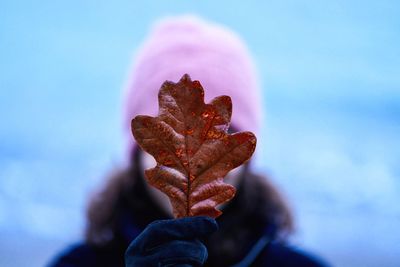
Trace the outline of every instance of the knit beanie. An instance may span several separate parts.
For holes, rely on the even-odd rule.
[[[167,80],[177,83],[185,73],[189,74],[192,80],[199,80],[205,92],[205,102],[207,103],[215,97],[222,95],[229,95],[232,100],[233,108],[231,124],[236,130],[258,132],[260,127],[262,113],[260,91],[255,68],[246,46],[237,34],[223,26],[212,23],[195,16],[188,15],[166,18],[155,24],[149,35],[138,51],[134,61],[133,67],[129,74],[129,78],[124,97],[124,108],[123,127],[126,137],[126,147],[130,153],[135,144],[130,127],[132,119],[137,115],[145,115],[156,116],[158,112],[158,91],[163,82]]]

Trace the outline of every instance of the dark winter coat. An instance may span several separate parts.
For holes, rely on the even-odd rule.
[[[285,235],[292,229],[292,222],[290,213],[281,197],[271,184],[263,177],[254,174],[246,169],[242,178],[235,197],[225,208],[222,215],[216,219],[220,229],[203,241],[208,250],[208,259],[205,266],[239,266],[288,267],[318,267],[327,266],[314,256],[286,244]],[[169,215],[165,214],[153,201],[146,190],[141,169],[133,168],[115,176],[98,196],[93,200],[88,213],[88,228],[86,232],[86,241],[75,245],[60,254],[49,266],[54,267],[124,267],[124,254],[131,241],[150,223],[159,219],[169,219]],[[135,162],[134,166],[140,166],[140,162]]]

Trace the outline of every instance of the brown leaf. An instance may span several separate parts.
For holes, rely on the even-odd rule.
[[[192,81],[186,73],[178,83],[164,82],[160,89],[158,97],[159,105],[159,113],[157,117],[138,115],[132,121],[132,132],[139,146],[153,156],[158,163],[155,167],[144,172],[149,183],[169,196],[175,218],[203,215],[217,218],[221,213],[215,206],[226,202],[233,198],[236,190],[233,186],[223,182],[223,177],[231,170],[239,166],[249,159],[255,150],[256,138],[252,132],[243,132],[232,134],[227,133],[232,112],[232,104],[229,96],[220,96],[212,100],[210,104],[204,104],[204,91],[199,81]]]

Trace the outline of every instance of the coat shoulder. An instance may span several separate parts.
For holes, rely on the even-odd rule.
[[[85,243],[79,243],[71,246],[59,254],[47,267],[79,267],[90,266],[97,267],[120,266],[124,266],[123,257],[123,251],[113,249],[96,247]]]
[[[262,255],[260,260],[264,263],[260,266],[267,267],[271,266],[278,267],[330,267],[327,263],[320,258],[310,253],[291,246],[289,246],[277,243],[270,243]]]

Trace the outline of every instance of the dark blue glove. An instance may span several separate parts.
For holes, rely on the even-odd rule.
[[[208,255],[206,247],[198,240],[217,230],[218,226],[215,220],[209,217],[201,216],[176,219],[156,221],[148,225],[144,231],[135,239],[132,241],[125,254],[125,259],[126,267],[132,267],[189,266],[202,266],[206,260]]]

